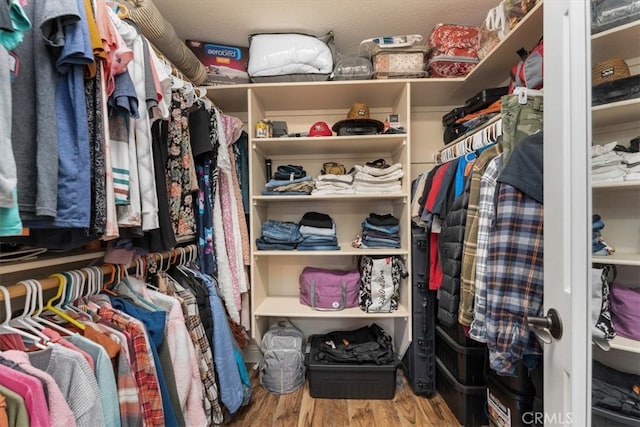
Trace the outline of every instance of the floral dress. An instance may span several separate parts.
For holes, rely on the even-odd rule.
[[[190,143],[188,116],[185,100],[180,91],[176,90],[172,92],[171,115],[169,126],[167,173],[167,188],[172,226],[177,237],[196,235],[196,228],[194,206],[194,194],[198,189],[197,178]]]

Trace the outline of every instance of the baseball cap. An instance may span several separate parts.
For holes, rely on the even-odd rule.
[[[309,137],[322,136],[331,136],[333,135],[331,130],[327,123],[322,121],[318,121],[312,125],[308,133]]]

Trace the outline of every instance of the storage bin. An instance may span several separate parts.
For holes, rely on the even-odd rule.
[[[485,369],[487,361],[487,351],[485,347],[465,347],[460,345],[447,335],[441,327],[437,325],[436,330],[436,355],[458,382],[464,385],[471,386],[485,385],[487,378]]]
[[[615,412],[607,409],[596,407],[592,407],[592,427],[624,427],[633,426],[637,427],[640,426],[640,418],[635,418],[621,414]]]
[[[488,381],[487,394],[487,409],[489,421],[492,426],[505,427],[519,427],[530,426],[535,420],[533,412],[534,396],[523,396],[510,391],[491,376]]]
[[[536,396],[536,391],[531,376],[532,374],[524,363],[521,361],[517,363],[516,372],[516,376],[503,376],[499,375],[494,371],[487,367],[488,375],[494,380],[500,383],[510,391],[522,395]],[[542,370],[542,360],[535,369],[536,370]]]
[[[305,363],[309,388],[310,396],[314,398],[359,399],[392,399],[395,395],[397,367],[401,361],[398,360],[391,364],[378,365],[374,364],[347,364],[320,362],[315,361],[314,355],[318,352],[319,346],[322,341],[322,335],[311,335],[309,339],[310,344],[305,355]]]
[[[465,335],[462,325],[456,322],[456,325],[452,327],[439,323],[438,326],[452,338],[457,343],[462,346],[469,347],[486,347],[486,344],[474,340]]]
[[[412,78],[425,77],[427,73],[424,68],[424,58],[428,50],[425,46],[413,46],[408,48],[396,49],[383,49],[376,47],[373,53],[372,60],[376,79],[397,78]]]
[[[483,426],[487,424],[486,405],[486,386],[467,386],[460,384],[436,356],[437,375],[436,373],[436,386],[438,391],[459,422],[466,427]]]

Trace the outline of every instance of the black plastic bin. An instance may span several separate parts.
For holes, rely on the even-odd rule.
[[[398,360],[391,364],[378,365],[374,364],[362,364],[319,362],[315,361],[313,356],[316,354],[323,337],[322,335],[313,335],[309,337],[310,349],[305,355],[306,374],[309,385],[310,396],[314,398],[359,399],[394,399],[396,386],[396,374],[400,361]]]
[[[487,377],[486,373],[487,353],[486,347],[466,347],[459,344],[452,338],[438,325],[436,328],[436,355],[458,382],[464,385],[471,386],[486,385]]]
[[[640,427],[640,418],[635,418],[603,408],[597,407],[592,407],[592,427],[627,427],[629,426]]]
[[[503,376],[498,374],[487,366],[487,371],[489,376],[506,387],[510,391],[522,395],[527,395],[536,396],[536,391],[532,378],[532,376],[536,370],[542,370],[542,360],[534,370],[530,372],[526,365],[521,361],[519,361],[516,368],[516,376]]]
[[[487,424],[486,405],[486,386],[466,386],[459,383],[440,360],[436,357],[437,374],[436,377],[436,386],[438,391],[459,422],[466,427],[483,426]]]
[[[436,325],[439,327],[445,332],[456,342],[461,346],[470,347],[486,347],[486,344],[474,340],[465,335],[462,325],[456,322],[456,325],[452,327],[439,323]]]
[[[514,393],[509,390],[492,376],[490,376],[488,381],[487,396],[487,409],[490,425],[500,427],[520,427],[531,426],[536,420],[533,410],[534,404],[534,395],[525,396]]]

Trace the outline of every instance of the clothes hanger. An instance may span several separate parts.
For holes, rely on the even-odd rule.
[[[134,288],[131,284],[129,275],[128,271],[125,267],[124,270],[125,277],[117,284],[118,288],[122,287],[126,288],[120,292],[124,295],[129,296],[135,304],[143,308],[148,309],[152,311],[163,311],[163,309],[152,302],[145,297],[136,290]]]
[[[101,289],[101,292],[104,293],[114,296],[118,296],[116,295],[118,294],[109,288],[114,284],[115,284],[116,276],[116,267],[112,264],[107,264],[108,267],[111,268],[111,274],[110,278],[107,282],[103,282]],[[118,277],[120,273],[119,270],[119,265],[118,267]]]
[[[51,339],[43,333],[41,329],[33,325],[29,320],[32,314],[35,310],[34,298],[35,294],[33,287],[30,281],[26,280],[17,283],[17,285],[22,285],[25,289],[26,292],[23,313],[12,320],[14,326],[25,329],[39,337],[40,340],[46,345]]]
[[[68,322],[77,328],[85,331],[86,326],[66,313],[63,308],[63,304],[66,303],[65,296],[67,292],[67,283],[68,285],[67,277],[59,273],[55,273],[48,277],[57,279],[59,282],[58,291],[56,295],[47,301],[47,302],[43,309],[44,312],[50,312],[56,315],[62,319]],[[54,306],[53,301],[59,301]]]
[[[33,342],[36,347],[41,349],[45,349],[48,347],[41,343],[41,339],[39,337],[21,329],[14,327],[9,324],[12,320],[12,315],[11,298],[8,291],[6,287],[0,285],[0,292],[2,292],[5,303],[5,317],[4,321],[0,325],[0,331],[17,334]]]
[[[66,335],[73,335],[77,333],[68,329],[63,326],[42,317],[41,314],[44,310],[43,299],[43,290],[40,281],[36,280],[31,280],[32,283],[36,292],[36,299],[37,305],[35,310],[31,317],[32,321],[36,323],[40,326],[44,328],[44,324]]]

